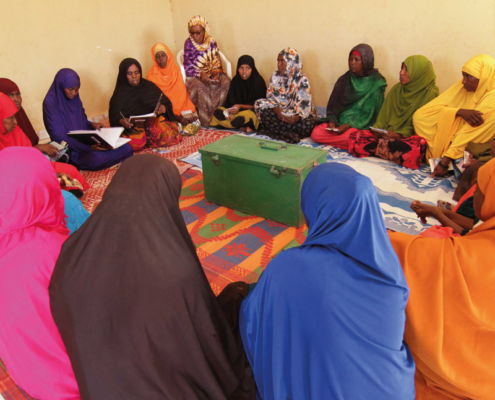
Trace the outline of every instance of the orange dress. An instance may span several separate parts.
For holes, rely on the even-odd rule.
[[[478,185],[485,198],[481,211],[481,219],[483,223],[464,236],[441,239],[428,238],[392,232],[389,236],[402,264],[405,275],[410,288],[410,296],[406,311],[405,341],[413,354],[417,366],[416,377],[417,400],[432,400],[463,399],[491,400],[495,398],[495,159],[480,168],[478,175]]]

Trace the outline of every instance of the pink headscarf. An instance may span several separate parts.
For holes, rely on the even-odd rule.
[[[67,239],[69,230],[65,227],[64,201],[56,174],[49,160],[36,149],[25,147],[10,147],[0,151],[0,227],[0,356],[4,361],[8,370],[17,384],[32,396],[43,399],[80,399],[78,388],[67,353],[51,314],[48,290],[50,279],[63,242]]]

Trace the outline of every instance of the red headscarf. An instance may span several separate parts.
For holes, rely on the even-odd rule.
[[[33,147],[31,142],[18,125],[17,124],[11,132],[7,133],[3,122],[4,119],[11,117],[18,112],[18,110],[15,104],[6,94],[0,93],[0,151],[7,147],[18,146]]]
[[[39,138],[32,125],[26,113],[22,107],[17,111],[16,115],[17,124],[29,139],[33,146],[39,143]],[[0,78],[0,92],[8,95],[13,92],[20,92],[19,87],[12,81],[6,78]]]
[[[0,331],[0,353],[14,381],[32,396],[44,399],[79,399],[78,387],[63,343],[50,311],[48,287],[62,244],[68,237],[69,231],[65,224],[64,201],[58,180],[50,162],[40,151],[31,147],[11,147],[0,152],[0,185],[0,320],[2,324]]]

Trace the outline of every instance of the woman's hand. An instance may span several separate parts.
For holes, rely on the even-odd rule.
[[[220,77],[219,73],[216,73],[212,75],[210,79],[210,84],[217,85],[220,83]]]
[[[474,158],[472,153],[466,150],[464,151],[468,153],[468,159],[467,163],[463,165],[463,168],[466,169],[474,165],[478,162],[478,160]]]
[[[338,130],[338,132],[335,132],[336,134],[341,135],[347,131],[347,130],[351,128],[352,127],[348,124],[343,124],[345,125],[342,125],[337,128]]]
[[[272,109],[274,110],[273,111],[277,116],[279,120],[283,121],[283,117],[284,118],[282,114],[282,110],[280,108],[276,107]]]
[[[209,78],[206,73],[202,72],[200,72],[200,79],[204,84],[208,86],[211,85],[210,79]]]
[[[106,145],[102,145],[94,144],[96,145],[91,145],[92,152],[93,151],[106,151],[110,149],[111,149],[111,147]]]
[[[385,138],[388,138],[399,139],[403,138],[403,136],[393,131],[387,131],[388,133],[388,135],[384,135]]]
[[[334,121],[330,121],[328,124],[328,128],[336,128],[335,122]]]
[[[157,111],[157,115],[165,114],[166,112],[166,108],[164,104],[160,104],[160,106],[159,106]]]
[[[229,119],[232,119],[235,115],[239,113],[241,109],[241,105],[235,104],[237,105],[235,105],[228,109]]]
[[[132,129],[133,125],[132,123],[131,123],[126,119],[123,118],[119,120],[120,125],[127,129]]]
[[[444,176],[448,173],[448,169],[451,161],[453,161],[448,157],[444,156],[440,162],[435,168],[433,172],[430,176],[433,177],[440,177]]]
[[[423,224],[427,224],[426,217],[432,217],[436,218],[436,215],[437,217],[439,211],[438,207],[433,206],[424,204],[419,201],[420,200],[416,200],[411,203],[411,208],[418,216]]]
[[[99,130],[103,127],[105,126],[101,123],[99,123],[93,122],[92,125],[93,129],[98,130]]]
[[[46,154],[51,157],[56,157],[58,154],[59,153],[56,147],[52,145],[48,144],[40,144],[33,146],[42,152],[42,153]]]
[[[483,113],[479,111],[468,109],[459,109],[457,113],[456,112],[456,117],[460,117],[462,118],[472,126],[475,127],[482,125],[484,121],[482,117]]]
[[[285,117],[284,115],[282,121],[292,125],[300,121],[301,119],[301,117],[297,114],[295,114],[290,117]]]

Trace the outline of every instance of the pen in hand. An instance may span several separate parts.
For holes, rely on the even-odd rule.
[[[130,129],[134,128],[132,126],[132,125],[123,114],[121,111],[119,112],[122,117],[127,124],[127,128]]]

